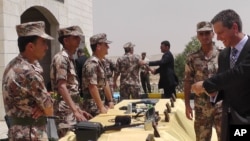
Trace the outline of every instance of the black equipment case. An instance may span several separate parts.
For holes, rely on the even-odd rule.
[[[102,124],[97,122],[83,121],[78,123],[75,126],[75,132],[77,141],[97,141],[100,136],[104,131]]]

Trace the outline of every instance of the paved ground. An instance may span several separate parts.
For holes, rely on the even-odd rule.
[[[0,121],[0,140],[8,138],[7,137],[8,127],[7,126],[5,122],[6,121],[1,120],[3,121]]]

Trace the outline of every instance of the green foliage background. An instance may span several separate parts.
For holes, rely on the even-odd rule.
[[[200,43],[196,36],[194,37],[192,37],[190,43],[189,41],[185,48],[183,52],[179,54],[178,53],[175,57],[174,64],[175,62],[175,72],[179,80],[179,86],[177,86],[177,91],[182,92],[183,92],[183,81],[185,68],[186,58],[189,54],[194,52],[198,50],[199,48],[200,50]]]
[[[86,44],[84,48],[83,47],[84,53],[87,57],[90,57],[90,55],[86,46]]]

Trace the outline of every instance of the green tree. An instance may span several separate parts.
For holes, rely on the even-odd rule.
[[[88,50],[86,46],[86,44],[84,48],[83,47],[84,53],[87,57],[90,57],[89,51]]]
[[[193,38],[192,36],[190,43],[189,41],[187,45],[186,46],[186,47],[182,53],[176,55],[174,62],[175,60],[175,72],[179,80],[179,85],[177,86],[177,90],[179,91],[183,91],[183,82],[185,67],[186,59],[189,54],[194,52],[198,50],[199,48],[200,50],[200,43],[196,36],[194,36]]]
[[[185,47],[183,54],[185,55],[185,57],[191,53],[192,53],[198,50],[199,48],[200,50],[200,46],[201,46],[199,41],[196,36],[194,37],[192,37],[190,42],[186,45],[186,49]]]
[[[185,56],[181,53],[182,54],[178,54],[175,58],[174,66],[175,68],[175,72],[179,80],[182,80],[184,76],[185,61]]]
[[[86,44],[85,43],[81,43],[79,47],[79,48],[83,49],[84,53],[84,54],[86,57],[90,57],[90,53],[89,52]]]

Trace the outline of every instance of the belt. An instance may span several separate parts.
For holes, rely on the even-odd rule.
[[[10,120],[10,124],[11,126],[15,125],[28,126],[42,126],[46,124],[47,122],[47,118],[45,117],[40,117],[37,119],[36,119],[29,117],[23,117],[25,118],[19,117],[8,117]]]

